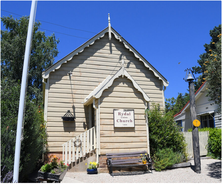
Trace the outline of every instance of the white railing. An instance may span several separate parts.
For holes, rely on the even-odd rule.
[[[72,162],[76,162],[79,158],[87,156],[85,155],[96,149],[96,140],[95,131],[95,127],[92,127],[92,128],[71,139],[62,145],[63,147],[63,160],[65,163],[66,165],[67,163],[69,164]]]

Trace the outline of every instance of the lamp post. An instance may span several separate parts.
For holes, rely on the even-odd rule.
[[[195,100],[194,85],[194,77],[193,73],[191,69],[187,69],[185,70],[186,72],[185,81],[188,82],[189,82],[189,86],[190,104],[190,110],[192,126],[192,130],[193,148],[194,162],[195,168],[195,172],[197,173],[201,173],[200,153],[199,142],[198,125],[197,126],[195,122],[199,120],[196,119]]]

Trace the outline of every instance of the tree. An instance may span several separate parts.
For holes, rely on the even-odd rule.
[[[166,100],[165,111],[167,112],[171,111],[174,114],[178,113],[186,104],[189,100],[189,95],[190,94],[186,93],[183,95],[182,93],[178,93],[177,99],[174,98],[174,97],[167,99]]]
[[[17,82],[3,79],[1,82],[2,89],[1,92],[1,126],[1,171],[2,169],[1,175],[3,179],[7,173],[13,170],[14,162],[15,147],[17,124],[17,117],[19,104],[20,88],[20,84]],[[25,175],[29,174],[35,167],[38,160],[43,152],[43,146],[46,142],[45,123],[44,124],[43,112],[42,108],[37,106],[33,102],[26,98],[26,110],[24,118],[24,122],[23,139],[21,146],[20,167],[20,181],[23,181]]]
[[[0,32],[2,33],[1,42],[1,59],[2,57],[1,70],[2,74],[1,79],[1,87],[2,85],[1,94],[1,139],[2,140],[1,147],[1,161],[2,179],[4,177],[13,170],[14,163],[15,144],[17,125],[17,120],[19,104],[20,90],[20,82],[22,79],[22,74],[26,41],[29,17],[22,17],[17,20],[11,16],[1,18],[6,30]],[[26,99],[26,108],[24,116],[23,138],[21,146],[20,167],[19,166],[20,175],[19,179],[24,182],[24,176],[30,173],[35,167],[37,162],[44,150],[43,147],[46,143],[45,123],[43,118],[42,97],[42,72],[52,64],[58,53],[57,46],[58,40],[55,39],[55,35],[45,36],[44,32],[39,31],[40,23],[35,23],[33,36],[29,70],[28,79],[28,85]]]
[[[1,56],[2,62],[1,67],[2,77],[10,79],[17,81],[21,81],[22,77],[22,72],[24,59],[25,47],[28,27],[29,17],[22,17],[19,19],[15,19],[11,16],[9,17],[2,17],[1,19],[3,23],[7,30],[1,32],[2,36],[1,41]],[[51,65],[53,64],[54,58],[58,55],[57,45],[60,41],[56,39],[54,34],[47,37],[44,32],[38,30],[41,24],[37,22],[34,27],[34,32],[33,36],[31,53],[29,69],[27,94],[29,95],[30,99],[36,98],[37,101],[41,100],[42,96],[41,92],[42,90],[42,72]]]
[[[195,73],[201,74],[195,84],[195,90],[199,89],[200,85],[201,86],[206,80],[208,84],[207,96],[209,96],[209,100],[214,100],[216,104],[217,104],[221,107],[221,103],[220,105],[221,99],[221,25],[217,26],[219,27],[216,27],[212,30],[210,30],[210,35],[212,38],[210,44],[206,44],[204,45],[205,49],[206,52],[200,55],[200,60],[199,58],[198,62],[200,66],[196,66],[191,69],[193,69]]]
[[[202,80],[206,80],[208,84],[207,93],[207,97],[208,95],[209,99],[215,101],[215,103],[219,105],[221,109],[221,34],[219,34],[218,37],[219,37],[219,41],[216,43],[215,44],[215,48],[216,49],[212,50],[211,54],[208,54],[208,60],[204,63],[205,65],[206,70],[204,71],[205,77],[206,78]]]

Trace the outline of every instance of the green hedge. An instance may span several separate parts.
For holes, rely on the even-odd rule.
[[[209,131],[209,135],[207,149],[207,153],[208,151],[207,155],[213,157],[211,158],[221,159],[221,129],[215,128],[210,128],[206,127],[208,128],[198,128],[198,131]],[[188,129],[188,132],[191,132],[192,130],[193,129]]]

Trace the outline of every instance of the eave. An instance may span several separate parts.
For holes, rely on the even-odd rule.
[[[62,64],[66,63],[72,60],[74,56],[79,54],[83,52],[85,48],[86,48],[94,44],[96,40],[98,40],[104,37],[106,33],[110,32],[109,31],[109,28],[107,27],[99,33],[86,42],[69,54],[51,66],[42,73],[43,80],[48,78],[50,73],[53,72],[54,72],[60,68]],[[153,72],[156,77],[160,79],[163,83],[163,84],[166,88],[169,84],[169,83],[153,66],[134,48],[116,31],[111,27],[111,32],[114,37],[122,43],[125,47],[126,48],[133,53],[136,58],[143,62],[144,66]]]

